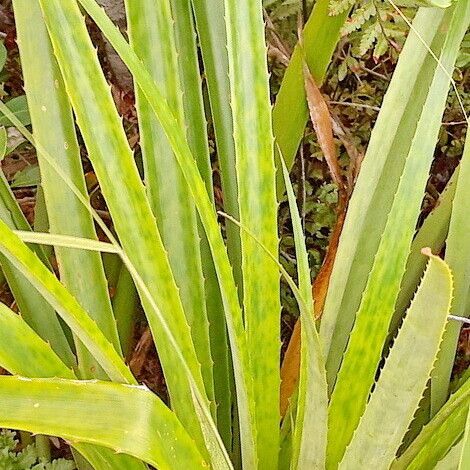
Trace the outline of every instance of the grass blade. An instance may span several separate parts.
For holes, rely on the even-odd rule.
[[[443,337],[452,300],[453,286],[451,271],[444,261],[434,255],[427,249],[426,254],[430,257],[427,269],[416,295],[410,307],[366,408],[352,439],[339,466],[343,470],[351,468],[374,468],[388,470],[417,409],[428,380]],[[413,349],[417,350],[421,354],[409,354]],[[401,365],[407,363],[405,372]]]

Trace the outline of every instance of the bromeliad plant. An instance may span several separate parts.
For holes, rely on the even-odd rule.
[[[415,236],[415,228],[459,46],[470,22],[470,1],[459,0],[447,8],[421,8],[417,13],[378,118],[347,212],[320,323],[315,321],[306,247],[288,173],[308,115],[303,83],[306,67],[318,86],[323,79],[347,12],[330,18],[326,0],[317,1],[287,71],[273,111],[270,104],[261,1],[126,0],[129,44],[94,0],[13,0],[22,65],[33,129],[32,136],[2,103],[0,109],[36,146],[49,233],[31,231],[4,179],[0,186],[0,263],[22,316],[0,304],[0,365],[13,375],[0,377],[0,426],[68,439],[79,468],[145,469],[148,463],[159,469],[348,469],[365,468],[396,469],[467,468],[470,443],[470,380],[467,375],[451,383],[451,372],[460,323],[448,317],[462,317],[469,311],[470,223],[466,215],[470,193],[470,143],[466,145],[460,166],[436,208]],[[134,77],[144,173],[143,183],[85,24],[83,10],[95,21]],[[135,379],[124,360],[129,348],[137,290],[161,360],[170,399],[169,406]],[[300,377],[292,395],[281,390],[279,274],[285,276],[299,305],[301,316]],[[202,55],[223,186],[226,229],[223,239],[215,208],[197,48]],[[298,286],[278,263],[277,196],[282,180],[287,190],[296,243]],[[80,132],[114,223],[111,232],[89,204],[75,125]],[[61,281],[53,272],[45,246],[54,246]],[[97,241],[95,222],[108,241]],[[116,292],[111,300],[107,284],[112,280]],[[287,371],[293,385],[297,383],[295,369]],[[445,243],[445,261],[430,252],[439,253]],[[289,406],[281,417],[279,401]]]

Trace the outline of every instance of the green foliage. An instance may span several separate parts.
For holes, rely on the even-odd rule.
[[[50,462],[44,461],[39,457],[37,448],[35,444],[31,444],[17,452],[19,442],[14,431],[6,430],[0,430],[0,468],[3,470],[73,470],[76,468],[73,461],[62,459],[55,459]]]
[[[466,224],[469,144],[464,149],[460,170],[416,237],[415,233],[435,148],[460,156],[461,147],[439,135],[451,78],[470,19],[470,0],[460,0],[448,8],[419,8],[409,33],[402,18],[386,3],[318,0],[295,48],[272,110],[261,0],[221,0],[212,13],[203,1],[126,1],[129,43],[94,0],[13,0],[34,138],[12,109],[0,102],[3,117],[36,145],[48,222],[43,233],[32,232],[3,177],[0,183],[0,262],[22,315],[0,305],[0,366],[13,375],[0,376],[0,423],[2,427],[61,437],[97,469],[143,470],[148,464],[160,469],[271,470],[428,468],[457,459],[457,441],[468,438],[469,376],[450,395],[449,358],[456,350],[449,333],[459,325],[447,322],[450,311],[463,316],[468,299]],[[399,59],[389,85],[385,69],[381,84],[360,84],[346,92],[370,106],[362,117],[353,106],[341,115],[357,120],[352,135],[342,135],[341,166],[349,165],[351,147],[369,144],[349,205],[328,289],[323,317],[315,323],[311,285],[336,217],[339,190],[325,179],[322,150],[308,132],[302,151],[310,157],[296,165],[297,184],[289,182],[289,168],[305,130],[307,107],[303,80],[308,67],[315,81],[331,91],[386,53]],[[121,354],[130,346],[119,334],[117,306],[135,304],[134,283],[157,349],[169,395],[168,403],[137,381]],[[82,13],[88,14],[131,72],[136,93],[143,175],[139,169]],[[300,313],[300,377],[287,414],[280,427],[280,303],[287,295]],[[5,457],[21,468],[55,468],[39,461],[36,446],[19,452],[12,433],[3,435]],[[111,269],[105,270],[100,252],[111,253],[127,280],[119,288],[119,302],[112,302],[107,287]],[[206,112],[211,121],[225,200],[211,182]],[[81,164],[82,159],[97,181],[104,202],[98,213],[90,202]],[[277,18],[295,16],[301,2],[263,2]],[[326,73],[342,30],[346,36],[334,63],[345,62],[347,69]],[[286,187],[288,199],[280,204],[281,235],[292,229],[293,236],[278,240],[278,195]],[[40,244],[53,245],[60,275],[55,273]],[[420,253],[426,241],[437,253],[447,240],[446,261],[426,250],[427,260]],[[227,212],[222,231],[215,201]],[[431,373],[436,357],[446,374]],[[108,209],[113,229],[98,216]],[[200,78],[200,66],[207,78],[207,96]],[[382,104],[374,92],[388,88]],[[381,107],[369,142],[370,123]],[[52,116],[53,130],[44,116]]]
[[[468,32],[465,36],[463,41],[462,44],[459,57],[457,60],[456,65],[458,67],[463,68],[467,67],[470,62],[470,32]]]
[[[377,61],[392,48],[398,50],[400,50],[405,40],[408,28],[401,15],[393,8],[388,0],[364,0],[357,3],[355,2],[350,16],[344,25],[341,32],[343,36],[349,36],[348,40],[352,44],[351,53],[353,57],[360,58],[364,56],[370,49],[372,54],[373,59]],[[347,10],[353,5],[348,2],[332,0],[330,4],[330,13],[335,16]],[[413,10],[409,9],[405,9],[403,13],[408,16],[412,16]]]

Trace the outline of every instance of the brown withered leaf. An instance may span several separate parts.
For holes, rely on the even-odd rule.
[[[327,292],[341,233],[344,223],[346,212],[347,199],[344,194],[338,205],[339,212],[337,221],[332,233],[327,253],[321,268],[312,286],[314,301],[314,313],[315,319],[320,318],[323,310]],[[296,388],[299,379],[300,363],[300,343],[301,333],[300,321],[297,320],[282,363],[281,370],[280,405],[281,416],[284,416],[288,408],[289,401]]]
[[[338,161],[337,150],[333,135],[333,131],[330,112],[327,104],[319,88],[315,82],[305,61],[304,60],[303,68],[304,82],[307,100],[310,116],[317,138],[318,142],[323,153],[333,180],[337,185],[340,192],[344,191],[345,187]]]
[[[344,222],[349,199],[357,172],[353,170],[353,174],[346,183],[341,174],[336,146],[333,135],[333,121],[327,104],[319,88],[315,82],[304,59],[303,71],[305,87],[309,111],[313,126],[333,180],[338,187],[339,199],[337,209],[337,220],[330,239],[328,250],[321,268],[312,286],[314,301],[314,315],[316,319],[320,318],[323,310],[329,283]],[[281,372],[280,408],[281,416],[285,415],[289,405],[289,400],[298,384],[300,365],[300,322],[296,322],[282,365]],[[360,157],[353,155],[357,158],[352,159],[352,166],[358,168]],[[347,142],[343,134],[339,137],[343,143]],[[353,149],[347,148],[349,154]]]

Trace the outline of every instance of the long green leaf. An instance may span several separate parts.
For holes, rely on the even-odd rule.
[[[444,245],[447,236],[452,209],[452,202],[455,194],[459,168],[457,168],[438,199],[434,208],[426,218],[415,236],[407,262],[406,269],[402,282],[399,296],[397,300],[395,308],[396,312],[390,330],[394,334],[401,319],[415,292],[426,266],[426,258],[422,256],[421,250],[426,247],[429,247],[433,253],[439,253]]]
[[[467,419],[464,436],[463,437],[462,447],[460,453],[459,465],[458,470],[468,470],[470,467],[470,404],[467,414]]]
[[[320,332],[327,357],[327,371],[330,390],[334,383],[344,351],[378,247],[404,164],[429,87],[432,73],[438,67],[416,34],[411,30],[403,49],[377,119],[353,194],[349,203],[347,214],[336,256],[325,303]],[[444,15],[441,9],[421,9],[415,17],[413,27],[427,45],[432,43]],[[442,45],[442,33],[438,41],[434,41],[434,51]]]
[[[455,192],[456,182],[459,169],[457,168],[439,198],[434,208],[426,218],[414,238],[408,258],[405,273],[402,280],[400,291],[395,307],[395,312],[389,328],[389,336],[384,351],[386,351],[396,335],[405,313],[415,293],[426,267],[426,257],[422,256],[421,250],[425,247],[429,247],[433,253],[440,253],[444,245],[448,230],[452,207],[452,202]],[[421,429],[430,419],[430,388],[429,385],[424,398],[420,405],[420,409],[417,413],[409,429],[402,445],[408,445],[410,440],[414,439]]]
[[[434,470],[458,470],[459,462],[460,455],[462,447],[462,443],[460,442],[455,445],[451,449],[444,458],[439,461],[434,468]]]
[[[52,349],[50,345],[37,335],[34,331],[20,316],[16,314],[4,305],[0,303],[0,363],[1,367],[13,374],[18,374],[28,377],[52,377],[75,378],[73,371],[66,366],[59,357]]]
[[[459,470],[459,461],[460,455],[462,448],[462,442],[457,443],[447,454],[443,459],[439,460],[433,470]]]
[[[183,104],[187,137],[189,146],[196,161],[210,197],[213,201],[215,206],[211,164],[205,111],[194,18],[191,0],[170,0],[172,10],[178,54],[178,61],[183,92]],[[228,387],[230,382],[228,352],[228,346],[222,301],[209,245],[203,228],[199,220],[199,230],[201,238],[201,253],[205,292],[207,318],[205,328],[209,330],[209,337],[206,341],[211,345],[207,355],[208,364],[203,369],[208,396],[213,400],[214,412],[217,416],[218,429],[222,431],[224,441],[229,449],[231,434],[231,393]],[[204,350],[199,355],[202,364],[204,364]]]
[[[196,212],[194,204],[170,145],[161,126],[156,118],[141,89],[137,87],[136,92],[140,134],[147,194],[169,259],[190,329],[196,353],[202,368],[202,373],[208,398],[213,401],[213,382],[207,316],[205,306],[204,284]],[[172,13],[169,0],[163,0],[157,4],[152,0],[126,1],[130,43],[161,89],[181,128],[185,129],[185,111],[179,76],[177,52]],[[189,120],[187,125],[190,129],[193,125]],[[180,50],[180,54],[187,54],[187,51]]]
[[[448,92],[450,78],[460,45],[470,20],[470,3],[465,0],[446,11],[439,30],[444,32],[442,49],[439,54],[440,66],[435,66],[427,95],[410,144],[405,163],[372,266],[355,321],[331,398],[330,407],[328,462],[334,468],[340,460],[351,438],[366,405],[369,394],[372,388],[393,313],[412,240],[435,147]]]
[[[28,323],[44,340],[49,341],[53,348],[67,365],[72,366],[76,361],[54,310],[31,285],[29,281],[16,270],[6,258],[0,256],[0,264],[5,277],[23,316]],[[32,231],[16,201],[1,170],[0,172],[0,218],[12,229],[18,229],[26,231]],[[34,248],[43,261],[48,262],[42,250]]]
[[[470,230],[470,222],[467,212],[468,202],[470,198],[470,135],[467,136],[457,181],[455,194],[452,205],[452,212],[446,246],[445,258],[452,270],[455,281],[455,295],[452,306],[451,313],[457,316],[468,316],[467,306],[470,299],[470,238],[468,234]],[[431,416],[435,414],[447,399],[449,392],[449,386],[461,325],[454,321],[449,323],[433,373],[431,385]]]
[[[4,222],[0,221],[0,251],[29,281],[34,287],[50,304],[58,313],[98,362],[111,379],[120,382],[134,382],[134,378],[111,343],[106,338],[102,332],[76,300],[39,259],[7,226]]]
[[[226,37],[223,0],[214,0],[209,3],[204,0],[192,0],[192,4],[204,69],[205,82],[207,86],[217,151],[217,156],[221,173],[221,181],[223,192],[224,211],[234,217],[239,218],[232,117],[230,103],[227,98],[230,94],[227,49],[221,46],[226,44]],[[214,363],[214,381],[218,427],[227,447],[231,447],[232,423],[232,396],[230,362],[225,323],[222,313],[223,309],[219,291],[215,292],[212,272],[205,270],[206,286],[206,300],[209,323],[212,356]],[[239,230],[229,223],[226,227],[226,244],[236,283],[240,289],[242,285],[241,272],[241,251]],[[205,252],[207,248],[203,239],[203,261],[209,256]]]
[[[23,74],[35,141],[44,147],[54,157],[64,173],[72,180],[85,196],[86,187],[72,112],[61,76],[55,59],[39,5],[38,0],[14,0],[15,20],[18,34]],[[116,349],[120,348],[116,324],[114,319],[100,253],[80,250],[70,250],[57,247],[55,250],[62,282],[88,312]],[[96,239],[96,233],[91,215],[66,185],[57,183],[58,175],[38,151],[38,158],[41,170],[41,182],[45,197],[50,229],[53,233]],[[101,377],[106,378],[86,349],[78,341],[77,348],[80,371],[83,378]],[[64,214],[73,214],[73,217],[64,217]]]
[[[124,357],[128,357],[132,349],[135,322],[138,303],[138,296],[133,279],[125,265],[123,263],[116,283],[115,294],[112,299],[113,309],[116,320],[119,336]]]
[[[178,56],[178,66],[180,73],[180,80],[183,93],[183,104],[188,142],[192,152],[197,162],[202,177],[205,182],[209,195],[213,197],[212,169],[210,160],[207,128],[202,91],[202,85],[197,46],[197,40],[192,9],[191,0],[170,0],[171,9],[174,26],[176,45]]]
[[[25,323],[23,319],[1,304],[0,305],[0,366],[12,373],[31,378],[57,377],[69,379],[75,378],[74,374],[59,358],[54,352],[49,344],[44,341]],[[108,469],[110,464],[115,468],[120,468],[127,470],[137,470],[146,468],[142,463],[129,456],[116,454],[107,448],[93,446],[89,444],[78,444],[74,447],[91,462],[96,470]]]
[[[136,81],[144,92],[165,131],[174,151],[195,202],[210,245],[222,296],[230,343],[235,381],[237,389],[237,400],[240,425],[240,431],[248,460],[253,465],[256,460],[254,445],[253,406],[251,380],[249,373],[249,360],[247,356],[246,340],[241,311],[232,271],[212,203],[191,152],[182,132],[160,92],[138,58],[109,19],[97,5],[94,0],[79,0],[81,4],[95,21],[131,71]]]
[[[192,0],[194,12],[207,86],[214,129],[218,160],[221,171],[221,180],[224,198],[224,212],[239,220],[239,212],[237,180],[235,162],[235,145],[233,137],[233,118],[229,99],[230,93],[230,81],[228,73],[227,35],[225,24],[225,11],[224,0],[213,0],[209,3],[205,0]],[[242,287],[240,234],[236,227],[230,224],[227,227],[227,250],[233,267],[235,280],[241,292]]]
[[[291,168],[308,119],[308,110],[304,84],[303,69],[303,61],[305,60],[317,85],[321,85],[325,77],[327,69],[340,36],[340,31],[348,15],[348,9],[336,16],[331,16],[329,12],[330,0],[318,0],[315,4],[311,14],[303,30],[302,35],[303,47],[297,44],[285,73],[273,110],[273,130],[276,142],[289,169]],[[278,191],[284,190],[282,172],[278,171]]]
[[[232,110],[233,115],[240,218],[241,224],[254,235],[272,254],[278,251],[277,217],[277,207],[275,185],[275,173],[268,77],[261,1],[245,0],[226,0],[225,4]],[[280,327],[279,274],[276,266],[267,262],[267,253],[245,232],[241,233],[242,256],[243,302],[251,369],[253,375],[259,468],[276,468],[278,459],[280,414],[277,406],[272,406],[279,401],[280,376],[279,372],[280,350]]]
[[[297,411],[294,434],[291,465],[291,469],[316,468],[324,468],[326,460],[328,405],[328,395],[325,364],[318,332],[312,317],[313,307],[313,300],[308,255],[305,243],[300,215],[296,203],[296,199],[287,168],[283,160],[281,160],[294,233],[299,283],[299,289],[304,300],[300,307],[302,327],[301,334],[301,359]]]
[[[72,112],[58,66],[52,52],[52,48],[42,16],[38,1],[28,2],[16,0],[14,5],[25,83],[34,133],[35,142],[44,148],[49,155],[54,155],[56,162],[68,178],[73,181],[83,195],[87,197],[86,188]],[[56,247],[56,253],[62,282],[91,315],[101,330],[119,352],[120,346],[116,322],[114,318],[100,253],[92,251],[74,250]],[[92,215],[66,184],[57,184],[58,175],[39,151],[38,156],[41,172],[41,180],[48,211],[48,219],[51,232],[69,234],[90,239],[96,239]],[[108,378],[85,347],[77,340],[76,348],[78,353],[80,378]],[[124,459],[104,451],[104,457],[109,460],[109,464],[115,466],[124,460],[130,468],[141,468],[142,464],[137,461],[131,464],[128,458]],[[64,213],[72,213],[75,217],[64,217]],[[50,127],[50,122],[55,122],[54,128]]]
[[[452,275],[446,263],[429,252],[430,258],[426,272],[384,366],[374,390],[352,439],[339,466],[343,470],[354,468],[372,468],[388,470],[416,411],[429,378],[443,337],[452,299],[453,288]],[[414,350],[420,354],[409,354]]]
[[[58,379],[29,379],[1,376],[0,381],[0,394],[2,405],[0,412],[0,426],[29,431],[36,433],[57,435],[75,443],[85,443],[96,444],[111,448],[114,452],[128,454],[147,462],[160,470],[171,470],[175,468],[175,462],[182,468],[207,470],[208,465],[198,450],[194,442],[173,413],[151,392],[143,386],[133,386],[94,381],[77,381]]]
[[[198,419],[192,401],[188,399],[190,392],[188,370],[202,394],[204,389],[201,372],[179,294],[161,238],[148,200],[109,89],[102,72],[82,16],[76,2],[40,1],[54,49],[79,126],[104,195],[111,213],[118,236],[126,254],[146,288],[146,293],[142,290],[142,284],[138,286],[144,308],[155,339],[169,389],[173,409],[200,446],[204,447]],[[164,320],[177,344],[176,350],[168,338],[160,314]],[[172,120],[173,126],[181,127]],[[181,366],[182,357],[186,366]],[[145,293],[152,295],[149,300]]]
[[[213,201],[214,195],[213,190],[212,171],[209,150],[207,127],[202,91],[202,84],[197,45],[191,0],[170,0],[172,10],[178,54],[178,61],[183,92],[183,105],[188,143],[196,161],[210,197]],[[209,397],[215,400],[213,404],[216,409],[218,428],[222,433],[227,446],[230,447],[231,431],[231,401],[228,349],[225,322],[223,315],[223,307],[212,257],[203,228],[200,225],[202,267],[204,278],[206,305],[209,332],[210,356],[203,347],[197,347],[205,376],[206,387]],[[196,329],[192,335],[198,334]],[[204,362],[204,355],[208,356]],[[212,20],[216,19],[212,14]]]

